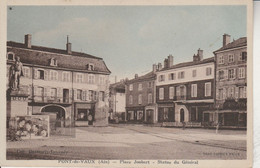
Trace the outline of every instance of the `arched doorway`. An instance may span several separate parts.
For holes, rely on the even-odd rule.
[[[180,110],[180,122],[184,122],[184,109],[182,107]]]
[[[41,111],[41,113],[51,114],[50,115],[50,123],[55,124],[55,127],[64,127],[65,125],[65,119],[66,109],[64,107],[57,105],[47,105],[43,107],[42,107],[40,111]]]

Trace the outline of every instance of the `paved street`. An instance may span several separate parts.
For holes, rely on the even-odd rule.
[[[216,135],[215,130],[197,129],[166,128],[162,127],[154,127],[138,125],[111,125],[108,127],[76,127],[76,137],[66,137],[62,136],[50,137],[49,139],[41,140],[27,140],[15,142],[7,142],[7,159],[223,159],[246,159],[246,131],[228,130],[220,130]]]

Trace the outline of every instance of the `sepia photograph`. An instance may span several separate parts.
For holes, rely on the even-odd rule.
[[[6,31],[5,62],[6,75],[2,87],[6,88],[5,138],[6,142],[5,153],[6,161],[41,160],[55,160],[64,166],[71,166],[67,163],[108,166],[113,163],[123,166],[128,165],[146,167],[150,165],[167,166],[186,165],[199,166],[199,161],[244,161],[251,164],[252,151],[251,147],[252,117],[249,110],[251,104],[248,99],[252,100],[251,90],[252,42],[249,12],[248,3],[232,4],[222,5],[72,5],[17,5],[11,4],[6,6],[7,27]]]

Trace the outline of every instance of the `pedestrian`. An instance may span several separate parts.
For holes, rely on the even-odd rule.
[[[187,124],[183,121],[182,123],[183,129],[184,130],[186,125]]]

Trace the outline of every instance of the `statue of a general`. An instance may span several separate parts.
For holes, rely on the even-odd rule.
[[[20,61],[20,57],[16,56],[15,58],[15,62],[11,65],[10,69],[9,82],[11,90],[18,90],[20,87],[20,77],[23,76],[23,65]]]

